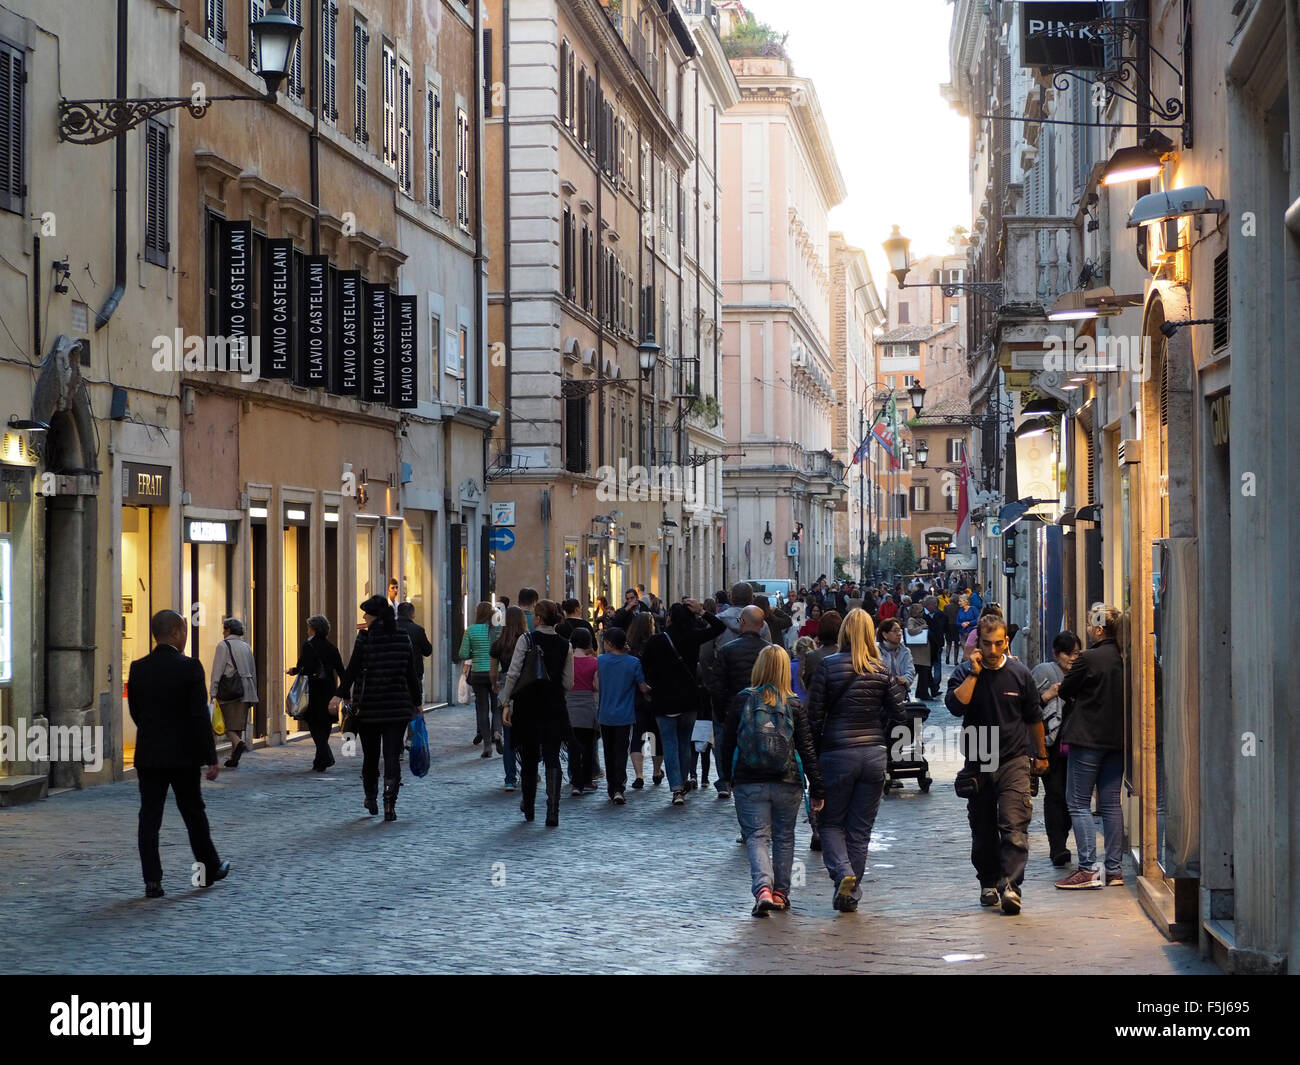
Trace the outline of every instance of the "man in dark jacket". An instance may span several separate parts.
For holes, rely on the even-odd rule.
[[[928,629],[928,640],[931,663],[931,687],[928,693],[918,693],[919,698],[938,699],[941,694],[941,681],[942,661],[947,629],[947,617],[939,610],[937,597],[930,595],[925,598],[923,603]]]
[[[422,689],[425,668],[423,659],[432,655],[433,649],[425,630],[414,619],[414,604],[406,601],[397,606],[397,629],[407,635],[415,652],[415,668]]]
[[[213,844],[201,794],[200,767],[206,767],[206,779],[214,782],[219,775],[213,730],[207,709],[207,690],[202,663],[184,655],[189,626],[180,614],[166,609],[153,616],[150,627],[156,646],[147,656],[131,663],[128,678],[128,709],[137,729],[135,766],[141,800],[137,839],[148,898],[163,897],[159,836],[167,793],[170,786],[188,833],[195,861],[195,885],[205,887],[227,877],[231,863],[220,859]]]
[[[1123,718],[1125,703],[1124,667],[1116,639],[1120,614],[1115,608],[1096,603],[1090,610],[1088,633],[1093,645],[1079,656],[1060,684],[1059,695],[1065,706],[1059,741],[1069,746],[1067,762],[1067,803],[1074,832],[1078,862],[1077,871],[1055,884],[1061,889],[1083,889],[1122,886],[1123,824],[1121,805],[1121,784],[1123,772]],[[1106,854],[1104,879],[1096,857],[1096,832],[1090,801],[1095,787],[1103,828]]]
[[[1042,774],[1048,768],[1041,703],[1036,684],[1026,666],[1009,657],[1005,623],[1000,616],[990,614],[978,619],[978,645],[969,661],[959,664],[949,680],[945,705],[952,714],[965,720],[966,765],[963,772],[978,779],[978,792],[967,800],[972,839],[971,859],[979,878],[981,906],[997,906],[1000,900],[1004,914],[1015,915],[1021,911],[1021,889],[1028,857],[1028,828],[1033,806],[1030,791],[1031,762],[1034,773]]]
[[[715,713],[725,719],[738,693],[750,686],[754,664],[764,647],[769,645],[761,634],[765,627],[765,618],[762,609],[751,605],[743,608],[739,616],[739,636],[717,649],[714,655],[710,689]],[[731,766],[724,762],[717,765],[718,779],[716,785],[719,798],[729,798],[731,793],[730,780]]]

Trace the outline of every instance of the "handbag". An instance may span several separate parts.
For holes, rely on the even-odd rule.
[[[220,702],[230,702],[242,700],[244,695],[243,679],[239,673],[227,638],[221,642],[226,646],[230,665],[235,672],[228,674],[223,673],[218,682],[216,692],[216,699]]]
[[[462,705],[467,704],[473,701],[473,694],[470,686],[468,682],[468,672],[462,672],[460,676],[457,688],[457,704]]]
[[[285,698],[286,712],[291,717],[301,720],[310,708],[309,679],[307,675],[301,673],[295,680]]]
[[[344,702],[342,710],[342,720],[340,728],[341,733],[355,735],[359,732],[360,722],[360,716],[357,708],[352,702]]]
[[[547,670],[541,647],[533,637],[533,634],[526,634],[524,638],[528,641],[520,675],[512,691],[512,698],[522,692],[529,690],[538,682],[549,682],[551,679]]]
[[[911,645],[919,645],[928,644],[929,640],[929,629],[924,629],[915,634],[909,633],[905,631],[905,643]]]
[[[209,709],[211,720],[212,728],[215,735],[220,736],[224,735],[226,731],[223,714],[220,707],[220,704],[215,698],[209,702]]]
[[[412,774],[418,778],[422,778],[428,773],[430,765],[430,757],[429,742],[426,724],[422,714],[417,714],[412,720],[409,727],[410,741],[409,767]]]

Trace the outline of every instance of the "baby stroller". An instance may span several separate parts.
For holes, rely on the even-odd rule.
[[[903,788],[902,780],[906,778],[916,779],[922,793],[928,793],[932,782],[924,750],[923,727],[930,713],[929,707],[923,702],[909,701],[903,705],[907,715],[907,724],[892,727],[889,740],[888,755],[888,774],[887,789]]]

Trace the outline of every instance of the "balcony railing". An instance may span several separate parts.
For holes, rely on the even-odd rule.
[[[1057,298],[1076,287],[1083,264],[1079,231],[1072,217],[1005,216],[1003,220],[1003,306],[1040,307],[1049,309]]]

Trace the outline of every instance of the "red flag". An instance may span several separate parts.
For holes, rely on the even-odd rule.
[[[970,470],[965,443],[963,440],[961,466],[957,488],[957,530],[954,545],[958,553],[965,554],[969,547],[970,539],[970,519],[969,494]]]

